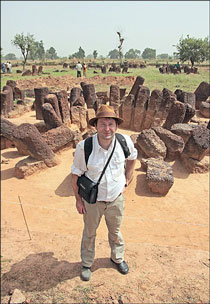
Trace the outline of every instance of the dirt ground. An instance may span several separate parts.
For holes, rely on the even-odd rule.
[[[25,179],[17,179],[14,175],[14,167],[17,162],[26,157],[19,155],[15,147],[0,151],[4,161],[1,165],[1,224],[2,228],[1,237],[1,262],[2,269],[1,290],[2,296],[1,303],[8,303],[9,298],[8,293],[16,288],[20,289],[31,303],[157,303],[209,303],[209,173],[197,174],[188,174],[179,161],[171,162],[174,175],[174,184],[167,195],[163,197],[151,193],[145,184],[145,173],[141,168],[140,160],[136,162],[133,180],[125,192],[126,202],[125,215],[122,227],[122,231],[125,241],[125,258],[130,268],[130,272],[126,276],[121,275],[111,263],[106,226],[103,218],[97,232],[95,261],[92,268],[92,276],[90,282],[83,282],[80,278],[80,244],[83,226],[82,216],[77,213],[71,182],[71,175],[70,171],[73,160],[74,149],[64,150],[58,154],[62,161],[59,165],[39,172]],[[23,122],[35,123],[35,112],[31,111],[18,118],[9,119],[18,125]],[[132,134],[136,132],[119,129],[120,133]],[[23,216],[22,207],[29,230],[29,234]]]

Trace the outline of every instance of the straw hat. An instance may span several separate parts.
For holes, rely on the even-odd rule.
[[[96,116],[97,117],[92,118],[89,120],[89,124],[93,127],[98,118],[112,118],[116,119],[118,124],[120,125],[123,121],[123,119],[119,118],[112,107],[107,105],[102,105],[98,110]]]

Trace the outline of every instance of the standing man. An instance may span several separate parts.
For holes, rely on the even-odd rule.
[[[127,143],[130,153],[129,157],[125,161],[125,156],[121,145],[115,135],[117,127],[124,121],[117,116],[112,107],[103,104],[94,118],[90,119],[89,124],[95,127],[98,132],[92,136],[92,152],[89,157],[87,165],[85,161],[84,140],[78,143],[76,148],[72,170],[72,185],[76,200],[76,207],[79,213],[83,215],[84,223],[84,227],[81,245],[81,258],[82,262],[81,279],[87,281],[91,278],[91,267],[93,263],[95,254],[95,245],[96,231],[104,214],[108,232],[108,237],[111,250],[111,260],[116,266],[119,272],[123,274],[127,274],[129,270],[128,264],[124,261],[124,241],[120,229],[124,213],[124,203],[125,199],[123,193],[131,181],[133,176],[133,172],[137,156],[137,151],[129,135],[123,135]],[[90,204],[79,196],[77,183],[78,177],[85,173],[86,176],[96,183],[114,147],[116,139],[116,145],[112,157],[99,185],[97,200],[95,204]]]
[[[80,77],[81,77],[82,66],[79,60],[76,66],[77,74],[77,78]]]

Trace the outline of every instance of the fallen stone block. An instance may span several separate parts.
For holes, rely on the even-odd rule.
[[[181,160],[186,170],[190,173],[205,173],[209,171],[210,169],[210,163],[209,156],[206,156],[201,160],[200,161],[195,159],[182,156]]]
[[[154,127],[152,128],[155,132],[161,139],[164,143],[167,148],[167,158],[172,161],[178,158],[179,158],[184,148],[184,141],[181,136],[179,136],[175,134],[168,130],[161,127]]]
[[[165,144],[155,132],[154,130],[150,129],[145,129],[147,130],[143,130],[139,135],[137,139],[137,145],[140,149],[140,150],[144,152],[144,154],[148,157],[161,158],[165,158],[166,156],[167,149]]]
[[[150,158],[145,161],[146,169],[146,182],[150,190],[154,193],[156,193],[162,195],[166,195],[172,186],[174,182],[173,171],[171,165],[161,159],[151,158]]]
[[[47,168],[47,166],[44,161],[40,161],[36,160],[30,156],[18,162],[15,166],[15,177],[22,179],[35,173]]]
[[[192,131],[198,126],[191,124],[182,123],[178,123],[173,125],[172,126],[170,131],[175,134],[183,138],[185,145],[186,143],[190,137],[192,133]]]
[[[210,102],[203,102],[205,101],[201,102],[199,109],[201,114],[206,118],[210,118]]]

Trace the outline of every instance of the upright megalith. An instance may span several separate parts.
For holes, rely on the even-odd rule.
[[[196,103],[195,108],[199,110],[200,105],[202,101],[206,101],[207,99],[210,95],[210,84],[206,82],[201,82],[197,88],[194,93],[196,97]]]
[[[48,87],[41,87],[39,88],[34,88],[35,98],[35,105],[36,115],[36,119],[41,120],[43,120],[42,110],[42,106],[44,103],[44,98],[49,94],[49,90]]]
[[[61,121],[61,117],[58,101],[57,96],[55,94],[51,94],[51,93],[47,95],[44,98],[44,103],[48,103],[51,104],[56,114]]]
[[[132,87],[130,93],[129,91],[129,96],[130,94],[134,95],[135,98],[136,95],[140,85],[143,85],[144,81],[144,78],[140,76],[137,76],[137,77]]]
[[[37,69],[36,65],[32,65],[32,76],[38,75],[37,74]]]
[[[122,99],[122,102],[119,110],[120,116],[123,120],[123,123],[121,125],[122,128],[126,128],[130,129],[131,125],[132,118],[134,105],[134,95],[130,94],[129,95]]]
[[[140,131],[142,130],[143,122],[145,118],[148,105],[150,96],[150,93],[149,88],[148,88],[144,86],[140,85],[137,93],[135,99],[134,104],[133,115],[131,123],[131,129],[135,131]]]
[[[62,121],[60,117],[59,118],[52,105],[53,104],[48,103],[44,103],[42,106],[42,114],[47,130],[49,130],[53,128],[56,128],[62,125]]]
[[[1,93],[0,110],[0,114],[6,116],[4,117],[8,117],[8,115],[11,110],[11,92],[9,90],[5,90],[2,92]]]
[[[173,102],[170,108],[168,115],[164,124],[163,127],[169,130],[170,130],[171,126],[177,123],[182,123],[184,119],[186,111],[186,106],[182,102],[176,101],[174,102]]]
[[[146,111],[146,116],[142,125],[142,129],[148,129],[152,127],[153,126],[159,126],[161,123],[162,111],[160,111],[160,108],[163,101],[163,95],[162,91],[156,89],[152,91],[148,104],[147,113]]]
[[[69,101],[70,101],[70,106],[72,106],[81,105],[81,97],[83,97],[81,89],[78,87],[74,87],[71,89]],[[83,100],[83,105],[85,104],[84,99],[85,98],[82,98]]]
[[[6,94],[8,95],[7,98],[7,111],[9,112],[13,109],[14,105],[14,101],[13,88],[11,86],[7,85],[3,87],[3,92],[5,91],[9,92]]]
[[[161,120],[164,122],[166,119],[168,115],[170,109],[173,103],[177,100],[176,96],[173,92],[166,88],[165,87],[162,91],[163,93],[163,97],[162,102],[160,108],[161,113],[162,111],[162,115]]]
[[[94,84],[81,84],[83,92],[85,103],[87,104],[87,108],[94,108],[95,102],[96,104],[97,97],[95,91],[95,89]]]
[[[54,166],[58,164],[58,160],[56,156],[50,148],[46,143],[42,137],[41,134],[35,126],[31,124],[27,123],[23,123],[15,128],[13,132],[13,136],[14,138],[15,144],[19,145],[19,144],[23,146],[25,150],[26,151],[27,151],[30,156],[37,160],[43,160],[48,167],[50,167]]]
[[[78,125],[77,126],[80,131],[84,131],[87,127],[86,110],[84,107],[78,106],[72,106],[70,109],[71,120],[72,124]]]
[[[118,116],[119,114],[120,98],[120,90],[119,86],[115,85],[111,85],[110,87],[110,91],[109,98],[110,106],[112,106]]]
[[[43,70],[43,66],[41,64],[38,69],[38,73],[39,75],[42,74]]]
[[[70,118],[70,111],[68,101],[68,95],[67,91],[63,90],[59,92],[57,92],[55,93],[57,97],[62,121],[69,126],[70,126],[71,123]]]

